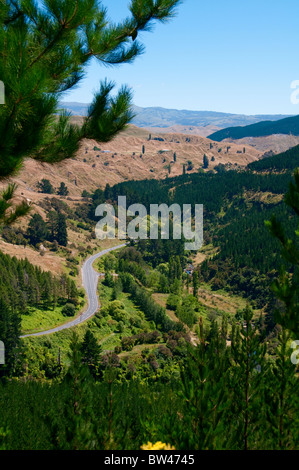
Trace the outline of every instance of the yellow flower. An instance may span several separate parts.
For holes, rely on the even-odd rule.
[[[163,442],[159,441],[154,444],[153,444],[150,442],[141,446],[141,449],[144,450],[175,450],[175,447],[174,447],[169,444],[161,443]]]

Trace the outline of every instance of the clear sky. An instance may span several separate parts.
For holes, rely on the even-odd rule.
[[[167,24],[156,24],[153,32],[140,34],[140,38],[146,47],[146,52],[130,65],[123,65],[116,68],[107,68],[95,63],[91,63],[86,77],[77,89],[64,96],[64,101],[90,102],[100,80],[106,77],[115,81],[117,85],[127,84],[132,87],[134,94],[134,104],[143,107],[159,106],[166,108],[215,111],[248,114],[299,114],[299,104],[295,105],[291,103],[291,82],[299,79],[299,0],[184,0],[178,9],[177,17]],[[103,4],[108,7],[109,16],[115,21],[127,16],[129,0],[103,0]]]

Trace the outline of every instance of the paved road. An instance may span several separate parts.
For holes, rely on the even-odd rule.
[[[62,325],[56,327],[52,329],[36,333],[29,334],[21,336],[21,338],[32,336],[39,336],[46,335],[60,331],[64,329],[70,328],[75,326],[85,321],[91,317],[98,311],[99,305],[97,293],[97,289],[98,279],[100,274],[95,271],[92,266],[93,262],[98,258],[106,254],[111,251],[116,250],[127,245],[123,244],[102,251],[92,256],[85,261],[82,267],[82,276],[83,286],[86,290],[88,301],[88,306],[87,310],[73,320]]]

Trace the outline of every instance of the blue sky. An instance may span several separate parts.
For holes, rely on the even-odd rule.
[[[140,34],[140,38],[146,47],[146,52],[130,65],[123,65],[116,68],[107,68],[95,63],[91,63],[86,77],[77,89],[64,96],[65,101],[89,102],[101,79],[106,77],[115,81],[117,85],[128,84],[134,90],[134,104],[144,107],[159,106],[167,108],[216,111],[249,114],[299,114],[299,104],[295,105],[291,103],[291,82],[299,79],[299,0],[184,0],[178,9],[177,17],[168,24],[156,24],[153,32]],[[116,21],[127,16],[129,0],[103,0],[103,4],[108,7],[109,16]]]

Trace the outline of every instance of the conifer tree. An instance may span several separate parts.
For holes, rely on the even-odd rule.
[[[261,423],[265,420],[264,397],[265,390],[264,385],[264,378],[267,372],[267,368],[265,359],[266,349],[266,345],[261,343],[261,337],[257,328],[253,321],[253,312],[248,305],[243,312],[243,321],[240,328],[233,326],[231,348],[233,363],[231,405],[231,410],[234,416],[234,429],[231,433],[232,440],[231,445],[237,446],[241,449],[246,450],[257,448],[262,444],[257,441],[263,437],[256,432],[257,428],[261,427]]]
[[[29,157],[42,161],[53,163],[75,156],[82,140],[88,138],[104,142],[109,141],[131,121],[134,115],[131,108],[132,94],[128,87],[123,86],[115,96],[110,95],[116,84],[107,80],[102,81],[81,127],[71,123],[71,115],[64,110],[59,112],[59,103],[64,93],[72,89],[83,79],[86,69],[91,61],[95,60],[104,65],[115,66],[125,63],[130,63],[145,50],[142,44],[137,38],[139,32],[149,30],[155,21],[165,22],[174,16],[179,0],[131,0],[129,7],[130,15],[118,24],[111,23],[106,9],[99,0],[69,0],[47,1],[42,3],[31,0],[0,0],[0,74],[5,86],[5,104],[0,106],[0,179],[13,175],[21,168],[25,157]],[[7,218],[6,208],[14,194],[11,185],[0,198],[0,221],[7,224],[28,213],[31,206],[25,201],[15,207],[14,214]]]
[[[83,363],[80,348],[81,346],[77,335],[73,333],[69,352],[70,365],[62,385],[64,388],[62,408],[60,411],[60,416],[54,414],[46,416],[45,421],[50,428],[52,444],[54,449],[73,450],[90,450],[95,448],[96,443],[94,437],[96,435],[95,426],[94,413],[92,407],[93,400],[92,391],[93,381],[87,366]]]
[[[209,450],[214,449],[219,449],[223,441],[223,432],[222,417],[228,401],[226,384],[227,378],[225,373],[218,373],[219,362],[211,361],[212,355],[208,347],[205,335],[203,329],[202,317],[201,316],[198,334],[198,345],[194,347],[190,345],[188,348],[188,354],[184,365],[181,370],[181,390],[180,395],[183,402],[182,417],[171,422],[171,429],[168,437],[177,449]],[[214,334],[218,335],[218,331]]]
[[[47,240],[49,236],[49,232],[48,231],[47,226],[42,217],[38,214],[34,214],[31,219],[28,226],[27,233],[28,236],[31,244],[36,245],[36,244],[41,242]]]
[[[282,329],[279,335],[279,343],[277,348],[275,362],[271,368],[271,372],[267,378],[265,400],[265,405],[267,413],[267,419],[270,425],[267,435],[268,439],[267,448],[282,450],[291,450],[295,449],[299,439],[298,419],[299,399],[297,391],[298,385],[298,380],[296,366],[291,362],[290,334],[287,330]]]
[[[68,240],[66,224],[66,217],[64,214],[60,213],[58,213],[57,222],[57,233],[56,238],[59,245],[63,246],[67,246]]]
[[[193,296],[197,298],[198,298],[199,281],[199,279],[198,272],[194,270],[192,278],[193,282]]]
[[[279,279],[276,279],[272,287],[275,295],[281,302],[280,308],[275,310],[275,319],[282,327],[287,329],[294,334],[295,339],[299,339],[299,248],[298,244],[299,238],[299,224],[292,240],[287,236],[285,229],[274,215],[271,220],[266,222],[266,225],[274,236],[279,240],[282,248],[282,255],[286,263],[292,266],[293,274],[288,273],[285,266],[281,267]],[[299,168],[294,172],[294,182],[290,182],[289,190],[285,197],[285,202],[294,212],[298,221],[299,211]]]
[[[5,349],[5,364],[0,367],[0,375],[12,375],[15,371],[17,357],[18,347],[20,345],[21,323],[21,319],[19,314],[12,308],[2,299],[0,297],[0,340],[4,343]]]
[[[81,351],[83,364],[87,365],[92,375],[96,378],[99,363],[100,359],[101,348],[92,332],[88,329],[85,334],[83,340],[81,347]]]
[[[37,185],[40,190],[40,192],[48,194],[54,194],[55,191],[52,185],[48,179],[42,179]]]
[[[206,169],[208,168],[209,164],[209,160],[207,156],[205,155],[207,154],[204,154],[203,161],[203,168]]]
[[[27,155],[42,161],[55,162],[73,156],[83,138],[90,138],[104,142],[108,141],[127,125],[133,116],[131,109],[131,91],[123,86],[115,98],[110,95],[114,84],[106,80],[101,84],[82,127],[71,124],[69,115],[65,112],[60,112],[57,120],[52,118],[58,111],[60,96],[80,82],[89,63],[94,59],[105,65],[118,65],[124,63],[130,63],[143,52],[143,46],[137,38],[139,32],[148,30],[155,21],[164,22],[173,16],[179,0],[131,0],[129,7],[130,15],[118,24],[114,24],[110,21],[106,10],[98,0],[56,1],[47,1],[42,4],[28,0],[5,0],[0,2],[0,41],[1,45],[0,60],[1,79],[5,85],[5,105],[0,105],[0,177],[8,177],[21,167],[23,160]]]
[[[57,194],[63,196],[67,196],[69,193],[68,189],[64,182],[61,182],[60,186],[57,191]]]

